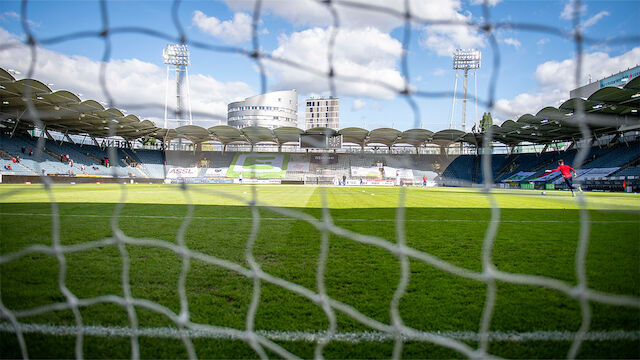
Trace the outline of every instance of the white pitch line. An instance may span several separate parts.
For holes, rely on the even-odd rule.
[[[474,223],[478,222],[482,223],[489,222],[492,220],[486,219],[404,219],[400,222],[455,222]],[[499,220],[498,223],[580,223],[580,220]],[[124,215],[120,214],[118,218],[138,218],[161,219],[184,219],[184,216],[156,215]],[[351,218],[335,218],[333,222],[396,222],[396,219],[373,219]],[[227,217],[193,216],[192,219],[216,220],[252,220],[252,217]],[[111,218],[111,215],[89,214],[60,214],[61,217],[100,218]],[[0,216],[39,216],[50,217],[52,214],[38,213],[8,213],[0,212]],[[260,217],[260,221],[305,221],[299,219],[282,217]],[[635,220],[591,220],[590,223],[639,223]]]
[[[495,332],[489,332],[490,340],[496,342],[556,341],[573,341],[576,333],[568,331]],[[164,327],[140,328],[136,329],[136,335],[144,337],[180,339],[184,334],[191,338],[238,339],[232,335],[215,331],[186,329],[182,332],[176,328]],[[316,342],[327,334],[322,331],[281,331],[257,330],[257,334],[273,341],[304,342]],[[395,334],[374,331],[367,332],[338,332],[331,337],[331,341],[351,343],[370,342],[386,342],[395,340]],[[75,336],[79,329],[75,326],[70,326],[39,324],[20,324],[20,328],[23,333],[35,333],[58,336]],[[609,331],[591,331],[586,334],[585,340],[590,341],[640,340],[640,331],[611,330]],[[419,340],[427,340],[432,337],[441,336],[463,341],[479,341],[481,334],[470,331],[448,331],[446,332],[420,332],[417,337],[404,336],[404,341]],[[126,327],[83,326],[83,335],[106,337],[130,337],[133,333],[133,329]],[[11,324],[3,321],[0,325],[0,332],[16,332]]]

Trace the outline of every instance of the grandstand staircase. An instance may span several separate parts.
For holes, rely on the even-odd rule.
[[[36,171],[26,166],[21,163],[15,163],[14,166],[19,166],[35,175],[39,175]]]
[[[146,178],[150,178],[145,168],[142,164],[141,160],[136,156],[134,152],[130,152],[125,149],[122,149],[122,152],[126,155],[131,159],[132,159],[136,162],[136,166],[130,166],[130,164],[124,164],[128,167],[130,167],[136,169],[142,176]]]
[[[515,155],[510,161],[506,162],[506,163],[496,174],[495,179],[496,181],[500,179],[509,172],[509,168],[514,164],[519,157],[519,155]]]
[[[50,150],[45,147],[43,147],[43,152],[48,155],[52,157],[54,159],[60,161],[60,155]]]
[[[474,159],[474,168],[472,176],[472,183],[477,183],[477,181],[479,173],[481,161],[481,155],[476,155]]]
[[[87,153],[83,154],[87,157],[95,161],[97,163],[95,164],[100,164],[101,162],[102,161],[88,152]]]

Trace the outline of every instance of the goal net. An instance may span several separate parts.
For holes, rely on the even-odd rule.
[[[638,341],[639,331],[592,331],[592,310],[594,306],[609,306],[636,311],[640,308],[640,298],[635,294],[622,295],[591,289],[587,275],[587,258],[590,241],[591,220],[586,197],[577,193],[578,219],[574,219],[579,231],[575,250],[574,282],[547,276],[503,270],[496,266],[494,248],[499,227],[505,222],[494,186],[491,149],[494,133],[490,126],[475,143],[482,150],[480,169],[484,184],[474,192],[489,203],[490,216],[481,222],[484,234],[480,249],[480,267],[472,269],[460,262],[435,255],[425,249],[408,245],[408,227],[453,219],[416,219],[408,216],[409,190],[398,189],[392,217],[371,221],[386,221],[393,234],[389,236],[377,236],[354,231],[335,217],[329,207],[332,194],[322,186],[318,192],[322,206],[315,212],[271,203],[260,187],[249,185],[236,192],[220,187],[204,187],[183,182],[179,187],[185,210],[178,214],[130,213],[128,186],[120,185],[119,198],[109,214],[71,215],[60,210],[50,178],[42,176],[50,210],[48,214],[29,213],[32,217],[47,216],[50,224],[50,239],[19,248],[3,248],[0,258],[2,269],[28,258],[53,260],[57,274],[53,286],[61,296],[52,296],[51,303],[23,309],[7,307],[5,298],[29,294],[8,294],[4,289],[12,274],[2,271],[3,290],[0,299],[1,343],[17,342],[21,355],[26,359],[39,340],[24,340],[32,335],[73,337],[75,357],[100,356],[95,353],[86,354],[88,338],[128,338],[131,358],[141,358],[141,344],[168,339],[180,341],[187,357],[198,358],[198,341],[209,339],[242,341],[254,351],[249,357],[299,357],[294,342],[312,343],[314,357],[323,358],[328,348],[347,343],[374,342],[392,343],[392,357],[403,358],[406,344],[425,343],[452,350],[455,355],[476,358],[494,357],[490,345],[494,342],[552,341],[565,343],[568,358],[577,357],[585,341],[626,340]],[[103,66],[100,70],[100,85],[108,107],[127,108],[127,104],[115,103],[109,92],[107,62],[115,51],[110,44],[112,37],[124,34],[141,35],[187,45],[226,56],[230,54],[252,62],[259,74],[261,93],[267,93],[269,79],[268,64],[306,72],[325,82],[328,95],[338,97],[341,84],[355,84],[381,89],[406,99],[415,128],[420,128],[425,120],[415,100],[444,96],[412,84],[407,57],[412,45],[412,29],[424,26],[445,26],[471,28],[484,35],[494,54],[487,98],[478,101],[493,110],[501,56],[496,37],[499,29],[516,29],[566,38],[576,49],[577,74],[581,73],[583,47],[601,40],[584,37],[580,13],[581,1],[573,1],[573,27],[570,31],[533,24],[502,22],[492,18],[490,0],[482,4],[484,15],[481,22],[445,20],[414,14],[411,1],[397,2],[397,8],[357,1],[317,1],[331,16],[326,56],[327,69],[318,69],[264,51],[261,46],[261,23],[266,1],[251,2],[251,46],[247,48],[214,45],[190,39],[179,21],[180,1],[174,2],[171,15],[175,22],[175,33],[166,34],[150,28],[114,26],[106,2],[100,2],[100,29],[47,37],[36,36],[29,18],[27,0],[20,15],[26,36],[22,42],[0,44],[1,53],[27,47],[30,53],[30,70],[26,77],[31,78],[40,56],[48,56],[41,46],[88,38],[104,42]],[[398,35],[402,40],[400,63],[402,84],[390,84],[378,79],[362,78],[337,71],[335,63],[335,42],[343,28],[340,15],[343,11],[358,12],[365,16],[386,16],[402,22]],[[453,332],[451,328],[427,330],[407,324],[403,319],[402,303],[415,279],[412,269],[425,267],[434,278],[461,278],[479,286],[483,301],[476,330]],[[332,243],[338,238],[350,244],[367,248],[373,255],[393,256],[397,262],[387,285],[393,289],[388,300],[388,320],[372,314],[366,303],[351,303],[332,295],[327,288],[328,264],[333,256]],[[569,299],[581,314],[572,329],[546,331],[496,330],[492,326],[500,299],[500,286],[512,286],[545,291]],[[292,233],[316,243],[313,279],[296,280],[296,275],[270,272],[269,259],[256,249],[268,223],[298,221],[308,233]],[[214,216],[200,216],[200,198],[215,197],[239,206],[249,213],[241,218],[250,223],[236,259],[190,246],[189,236],[219,236],[215,234],[197,234],[196,221],[216,221]],[[201,301],[190,284],[203,268],[220,270],[224,276],[238,281],[246,291],[228,290],[230,303],[243,296],[248,297],[243,323],[228,326],[222,321],[192,314],[193,301]],[[116,263],[120,289],[89,297],[80,296],[68,286],[69,258],[85,254],[94,254],[101,249],[112,249],[107,255]],[[302,323],[297,331],[275,331],[255,326],[266,294],[275,290],[310,303],[321,320],[314,320],[313,329],[322,324],[325,329],[309,331]],[[132,271],[132,262],[143,261],[140,249],[149,252],[149,259],[161,252],[170,252],[177,260],[157,265],[160,273],[165,266],[177,267],[176,307],[170,306],[150,288],[147,298],[132,290],[138,275]],[[90,221],[91,216],[108,218],[108,236],[85,234],[83,241],[66,243],[61,236],[65,216],[77,216],[75,222]],[[153,237],[153,230],[142,236],[122,229],[121,220],[126,217],[134,219],[156,216],[163,221],[176,223],[175,238]],[[101,306],[125,312],[127,326],[96,325],[89,310]],[[579,102],[575,115],[585,142],[593,137],[589,125],[604,120],[592,117]],[[29,87],[25,86],[26,109],[35,126],[42,128],[41,112],[33,103]],[[589,146],[581,146],[572,165],[578,170],[587,158]],[[183,152],[166,148],[167,163],[182,163]],[[0,193],[2,201],[32,190],[21,188]],[[63,323],[50,323],[47,316],[59,312],[70,314]],[[637,37],[621,37],[608,42],[637,44]],[[140,326],[150,318],[166,323],[165,327]],[[109,147],[109,157],[115,165],[121,156],[114,147]],[[44,152],[44,138],[40,138],[35,157]],[[116,133],[114,122],[108,122],[107,135]],[[365,330],[343,331],[339,324],[351,321],[347,328]],[[11,217],[9,206],[3,206],[2,216]],[[220,233],[236,231],[232,228],[222,228]],[[283,304],[293,300],[282,294]],[[86,280],[100,284],[100,277]],[[219,291],[215,283],[209,285],[214,291]],[[224,346],[217,342],[224,357]],[[113,175],[127,178],[114,170]],[[450,227],[460,225],[452,220]],[[43,274],[30,274],[34,279]]]

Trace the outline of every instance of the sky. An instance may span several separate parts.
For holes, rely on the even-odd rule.
[[[467,128],[486,111],[491,111],[495,123],[538,111],[547,106],[557,106],[568,99],[570,89],[637,65],[640,61],[640,29],[637,25],[640,1],[631,0],[583,1],[579,4],[572,0],[487,0],[486,13],[481,0],[409,0],[411,14],[426,21],[412,21],[407,46],[403,48],[405,21],[391,12],[405,13],[405,0],[354,0],[350,3],[369,4],[392,10],[375,11],[347,6],[335,0],[331,3],[340,24],[336,28],[330,8],[314,0],[266,0],[262,3],[257,38],[261,52],[268,56],[261,59],[267,91],[296,89],[299,96],[299,127],[304,128],[304,100],[310,97],[335,95],[340,98],[340,127],[393,128],[404,130],[420,127],[435,131],[462,126],[462,101],[452,102],[456,73],[452,68],[452,53],[455,48],[476,48],[482,52],[481,69],[469,74],[466,116]],[[106,1],[106,14],[102,12],[99,1],[28,1],[26,8],[27,28],[37,42],[35,54],[24,44],[27,34],[21,21],[22,5],[20,1],[7,0],[0,2],[0,67],[13,70],[17,79],[27,76],[31,62],[35,63],[33,77],[57,90],[70,90],[84,100],[94,99],[163,125],[165,99],[174,107],[175,83],[171,83],[167,93],[167,73],[161,52],[167,44],[178,41],[181,29],[190,48],[189,89],[194,124],[207,127],[226,123],[227,104],[262,92],[261,66],[246,54],[252,51],[252,19],[255,3],[251,0],[206,1],[186,0],[179,3],[174,17],[174,1],[129,0]],[[589,41],[584,44],[581,75],[576,79],[576,43],[571,39],[574,12],[580,16],[580,31]],[[334,36],[333,66],[336,76],[335,93],[331,92],[327,76],[328,68],[329,41]],[[490,36],[472,24],[488,23],[505,25],[492,27],[495,49]],[[107,15],[108,26],[112,31],[105,37],[98,35],[104,28],[102,15]],[[106,94],[100,83],[100,68],[105,62]],[[457,98],[461,99],[463,78],[461,70],[458,74]],[[406,83],[413,94],[409,99],[401,93]],[[404,76],[402,56],[405,50],[408,78]],[[150,34],[148,30],[167,35],[170,39]],[[271,61],[269,57],[286,59],[287,63]],[[473,100],[478,97],[477,111]]]

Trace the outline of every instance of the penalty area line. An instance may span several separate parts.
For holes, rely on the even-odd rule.
[[[402,219],[401,222],[451,222],[474,223],[482,223],[491,222],[491,219]],[[580,220],[506,220],[502,219],[494,222],[503,223],[580,223]],[[184,216],[158,215],[124,215],[120,214],[118,218],[179,219],[184,219]],[[353,218],[334,218],[333,222],[396,222],[396,219],[375,219]],[[252,217],[226,217],[204,216],[192,216],[191,219],[214,220],[252,220]],[[58,214],[61,217],[98,218],[111,218],[113,215],[87,214]],[[49,217],[53,214],[39,213],[12,213],[0,212],[0,216],[40,216]],[[278,217],[260,217],[260,221],[305,221],[296,218]],[[589,223],[637,223],[637,221],[631,220],[590,220]]]
[[[569,331],[550,331],[510,332],[494,331],[488,333],[490,341],[499,342],[554,341],[573,341],[577,333]],[[179,339],[184,335],[190,338],[235,339],[240,339],[228,333],[201,329],[196,330],[190,329],[180,330],[176,328],[165,327],[137,328],[135,335],[145,337]],[[257,330],[256,334],[274,341],[303,342],[316,342],[327,334],[323,331],[287,331]],[[353,343],[395,341],[395,334],[375,331],[365,332],[340,332],[333,334],[330,341]],[[78,332],[78,327],[74,326],[39,324],[28,324],[20,323],[20,330],[24,333],[35,333],[58,336],[75,336]],[[444,331],[442,332],[420,332],[413,336],[403,336],[405,341],[418,340],[427,341],[436,337],[443,337],[464,341],[480,341],[480,333],[469,331]],[[584,340],[591,341],[640,340],[640,330],[635,331],[619,330],[610,330],[608,331],[592,331],[585,334]],[[129,337],[135,333],[130,327],[82,326],[83,335],[106,337]],[[0,322],[0,332],[16,332],[11,323]]]

